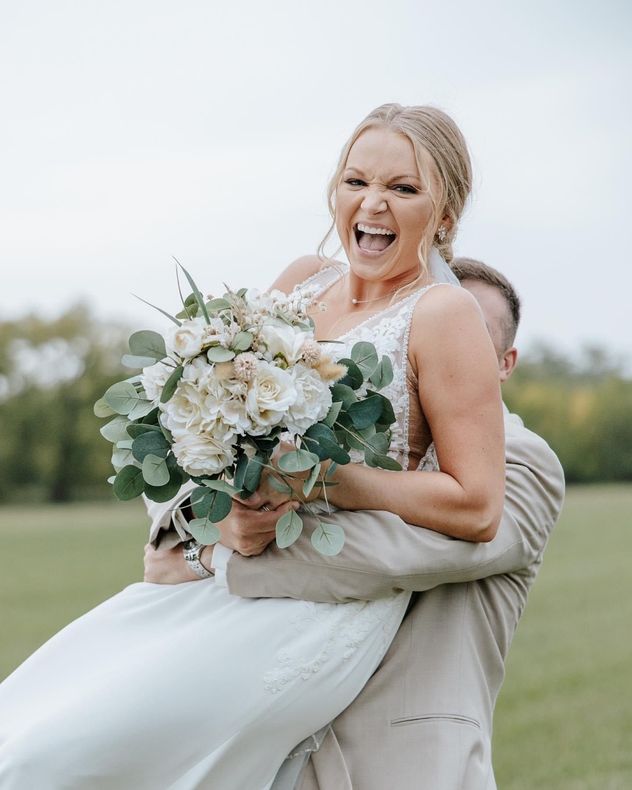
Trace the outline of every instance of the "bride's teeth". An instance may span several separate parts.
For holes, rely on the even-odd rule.
[[[391,235],[395,235],[393,231],[385,228],[377,228],[368,226],[358,223],[357,227],[358,231],[370,234]]]

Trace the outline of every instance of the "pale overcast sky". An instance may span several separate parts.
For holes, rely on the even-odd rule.
[[[79,298],[90,302],[99,316],[125,317],[135,326],[159,326],[162,320],[129,296],[133,291],[167,308],[178,309],[171,257],[177,256],[207,291],[221,291],[221,284],[266,286],[293,257],[315,250],[328,225],[324,188],[345,138],[367,111],[386,101],[438,105],[454,116],[469,142],[476,170],[476,188],[457,240],[456,252],[481,258],[509,275],[524,299],[524,324],[518,339],[524,347],[539,337],[571,351],[590,339],[632,358],[629,187],[632,170],[630,4],[624,1],[443,2],[352,0],[238,2],[139,0],[19,0],[0,9],[0,318],[13,317],[33,308],[52,315]]]

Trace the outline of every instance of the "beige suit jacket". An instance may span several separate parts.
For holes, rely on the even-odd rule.
[[[299,790],[413,790],[490,790],[495,787],[491,759],[492,712],[504,675],[505,659],[530,588],[540,566],[545,545],[562,507],[564,487],[563,472],[555,454],[541,438],[526,429],[514,414],[505,419],[507,472],[505,509],[497,537],[489,543],[477,544],[453,539],[409,524],[383,511],[337,512],[337,521],[345,528],[346,542],[342,554],[329,558],[316,555],[309,541],[310,529],[290,549],[269,548],[261,557],[245,558],[235,554],[228,564],[227,581],[230,592],[243,597],[288,597],[317,601],[374,600],[398,589],[417,592],[399,631],[382,664],[353,704],[337,718],[296,785]],[[153,535],[169,524],[164,505],[154,509]]]

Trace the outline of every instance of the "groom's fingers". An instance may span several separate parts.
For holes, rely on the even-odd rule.
[[[259,554],[276,538],[276,523],[283,514],[297,507],[298,503],[287,501],[274,510],[253,510],[235,501],[232,510],[228,517],[218,525],[222,536],[221,542],[229,548],[233,549],[245,556],[253,556]]]

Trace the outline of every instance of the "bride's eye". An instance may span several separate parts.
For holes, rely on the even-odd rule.
[[[346,178],[344,183],[350,186],[354,187],[358,187],[365,186],[366,182],[362,181],[361,179],[353,178],[348,178],[347,180]]]
[[[417,194],[418,190],[414,187],[410,185],[404,184],[398,184],[393,186],[394,190],[399,192],[402,194]]]

